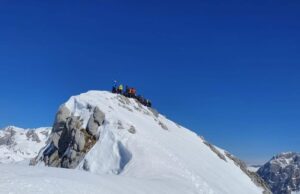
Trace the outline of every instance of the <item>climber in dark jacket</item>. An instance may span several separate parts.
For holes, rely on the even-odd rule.
[[[151,101],[147,99],[146,102],[146,106],[148,107],[152,107],[152,105]]]
[[[123,94],[125,97],[129,97],[129,89],[128,85],[126,85],[125,90]]]
[[[130,88],[129,91],[129,97],[132,98],[136,98],[136,89],[134,88]]]
[[[115,79],[112,89],[112,93],[117,93],[117,81]]]
[[[141,103],[142,97],[141,95],[138,95],[136,99]]]

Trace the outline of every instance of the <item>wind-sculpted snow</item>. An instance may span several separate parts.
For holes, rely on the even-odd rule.
[[[144,106],[134,99],[130,99],[120,95],[97,91],[92,91],[72,97],[62,106],[57,114],[49,143],[40,153],[36,160],[39,165],[45,164],[51,166],[81,169],[101,176],[100,181],[108,177],[118,176],[110,180],[118,180],[134,187],[139,184],[144,188],[144,192],[130,192],[134,193],[162,193],[225,194],[254,194],[262,193],[264,189],[256,185],[251,179],[231,158],[227,156],[225,151],[207,143],[196,134],[166,118],[153,109]],[[85,141],[82,142],[83,150],[77,149],[79,140],[74,140],[76,133],[82,133]],[[93,137],[96,141],[91,143],[87,147],[87,136]],[[155,190],[158,186],[162,184],[162,190]],[[119,193],[126,193],[127,186]],[[114,186],[120,187],[117,181]],[[51,155],[56,152],[55,158]],[[52,151],[47,152],[47,147]],[[61,135],[65,132],[69,135]],[[112,191],[103,193],[115,193]],[[50,153],[49,158],[45,158]],[[153,186],[153,190],[148,189]]]

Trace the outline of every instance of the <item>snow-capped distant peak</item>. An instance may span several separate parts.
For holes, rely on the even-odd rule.
[[[48,127],[39,128],[35,129],[25,129],[13,126],[9,126],[0,130],[0,163],[13,163],[27,161],[30,159],[35,157],[43,146],[45,146],[46,141],[52,129]]]
[[[300,192],[300,181],[299,177],[300,169],[300,153],[290,152],[285,152],[279,154],[275,156],[258,170],[258,174],[269,184],[274,194],[279,194],[295,192]]]

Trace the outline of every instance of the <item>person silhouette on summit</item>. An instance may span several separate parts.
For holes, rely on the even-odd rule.
[[[136,98],[136,89],[134,88],[129,88],[128,97],[132,98]]]
[[[120,84],[117,90],[118,95],[119,94],[122,94],[123,92],[123,86],[124,85]]]
[[[115,79],[112,89],[112,93],[117,93],[117,81]]]
[[[150,100],[148,98],[146,101],[146,106],[151,108],[152,106],[152,104]]]
[[[126,97],[129,97],[129,89],[128,85],[126,85],[125,90],[123,95]]]

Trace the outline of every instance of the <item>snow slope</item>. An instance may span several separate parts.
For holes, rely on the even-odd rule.
[[[0,194],[41,194],[39,193],[47,194],[95,194],[174,194],[197,193],[191,187],[184,187],[177,181],[171,179],[159,178],[148,179],[144,178],[142,179],[134,177],[127,177],[125,178],[121,176],[111,175],[99,175],[77,170],[69,170],[61,168],[52,168],[36,167],[17,165],[0,164],[0,170],[1,174],[0,179]]]
[[[0,130],[0,163],[12,163],[29,162],[29,160],[35,157],[43,146],[45,146],[48,135],[50,134],[51,128],[26,129],[20,128],[14,126],[10,126]]]
[[[114,184],[118,187],[118,181],[124,182],[135,187],[140,184],[143,189],[137,192],[132,193],[164,193],[223,194],[254,194],[262,193],[263,189],[257,186],[252,182],[250,177],[245,174],[237,164],[228,157],[224,150],[214,147],[206,142],[196,134],[189,130],[169,120],[164,116],[159,114],[154,110],[143,106],[134,99],[129,99],[123,96],[100,91],[91,91],[80,95],[71,97],[63,106],[67,107],[70,111],[72,116],[79,116],[83,124],[83,128],[86,128],[94,108],[97,107],[105,114],[105,120],[104,124],[98,128],[100,138],[91,150],[87,153],[82,161],[77,168],[86,170],[101,176],[101,181],[108,177],[112,177],[113,182],[108,183],[114,188]],[[115,193],[112,188],[111,192],[106,191],[105,193]],[[119,175],[117,178],[111,175]]]

